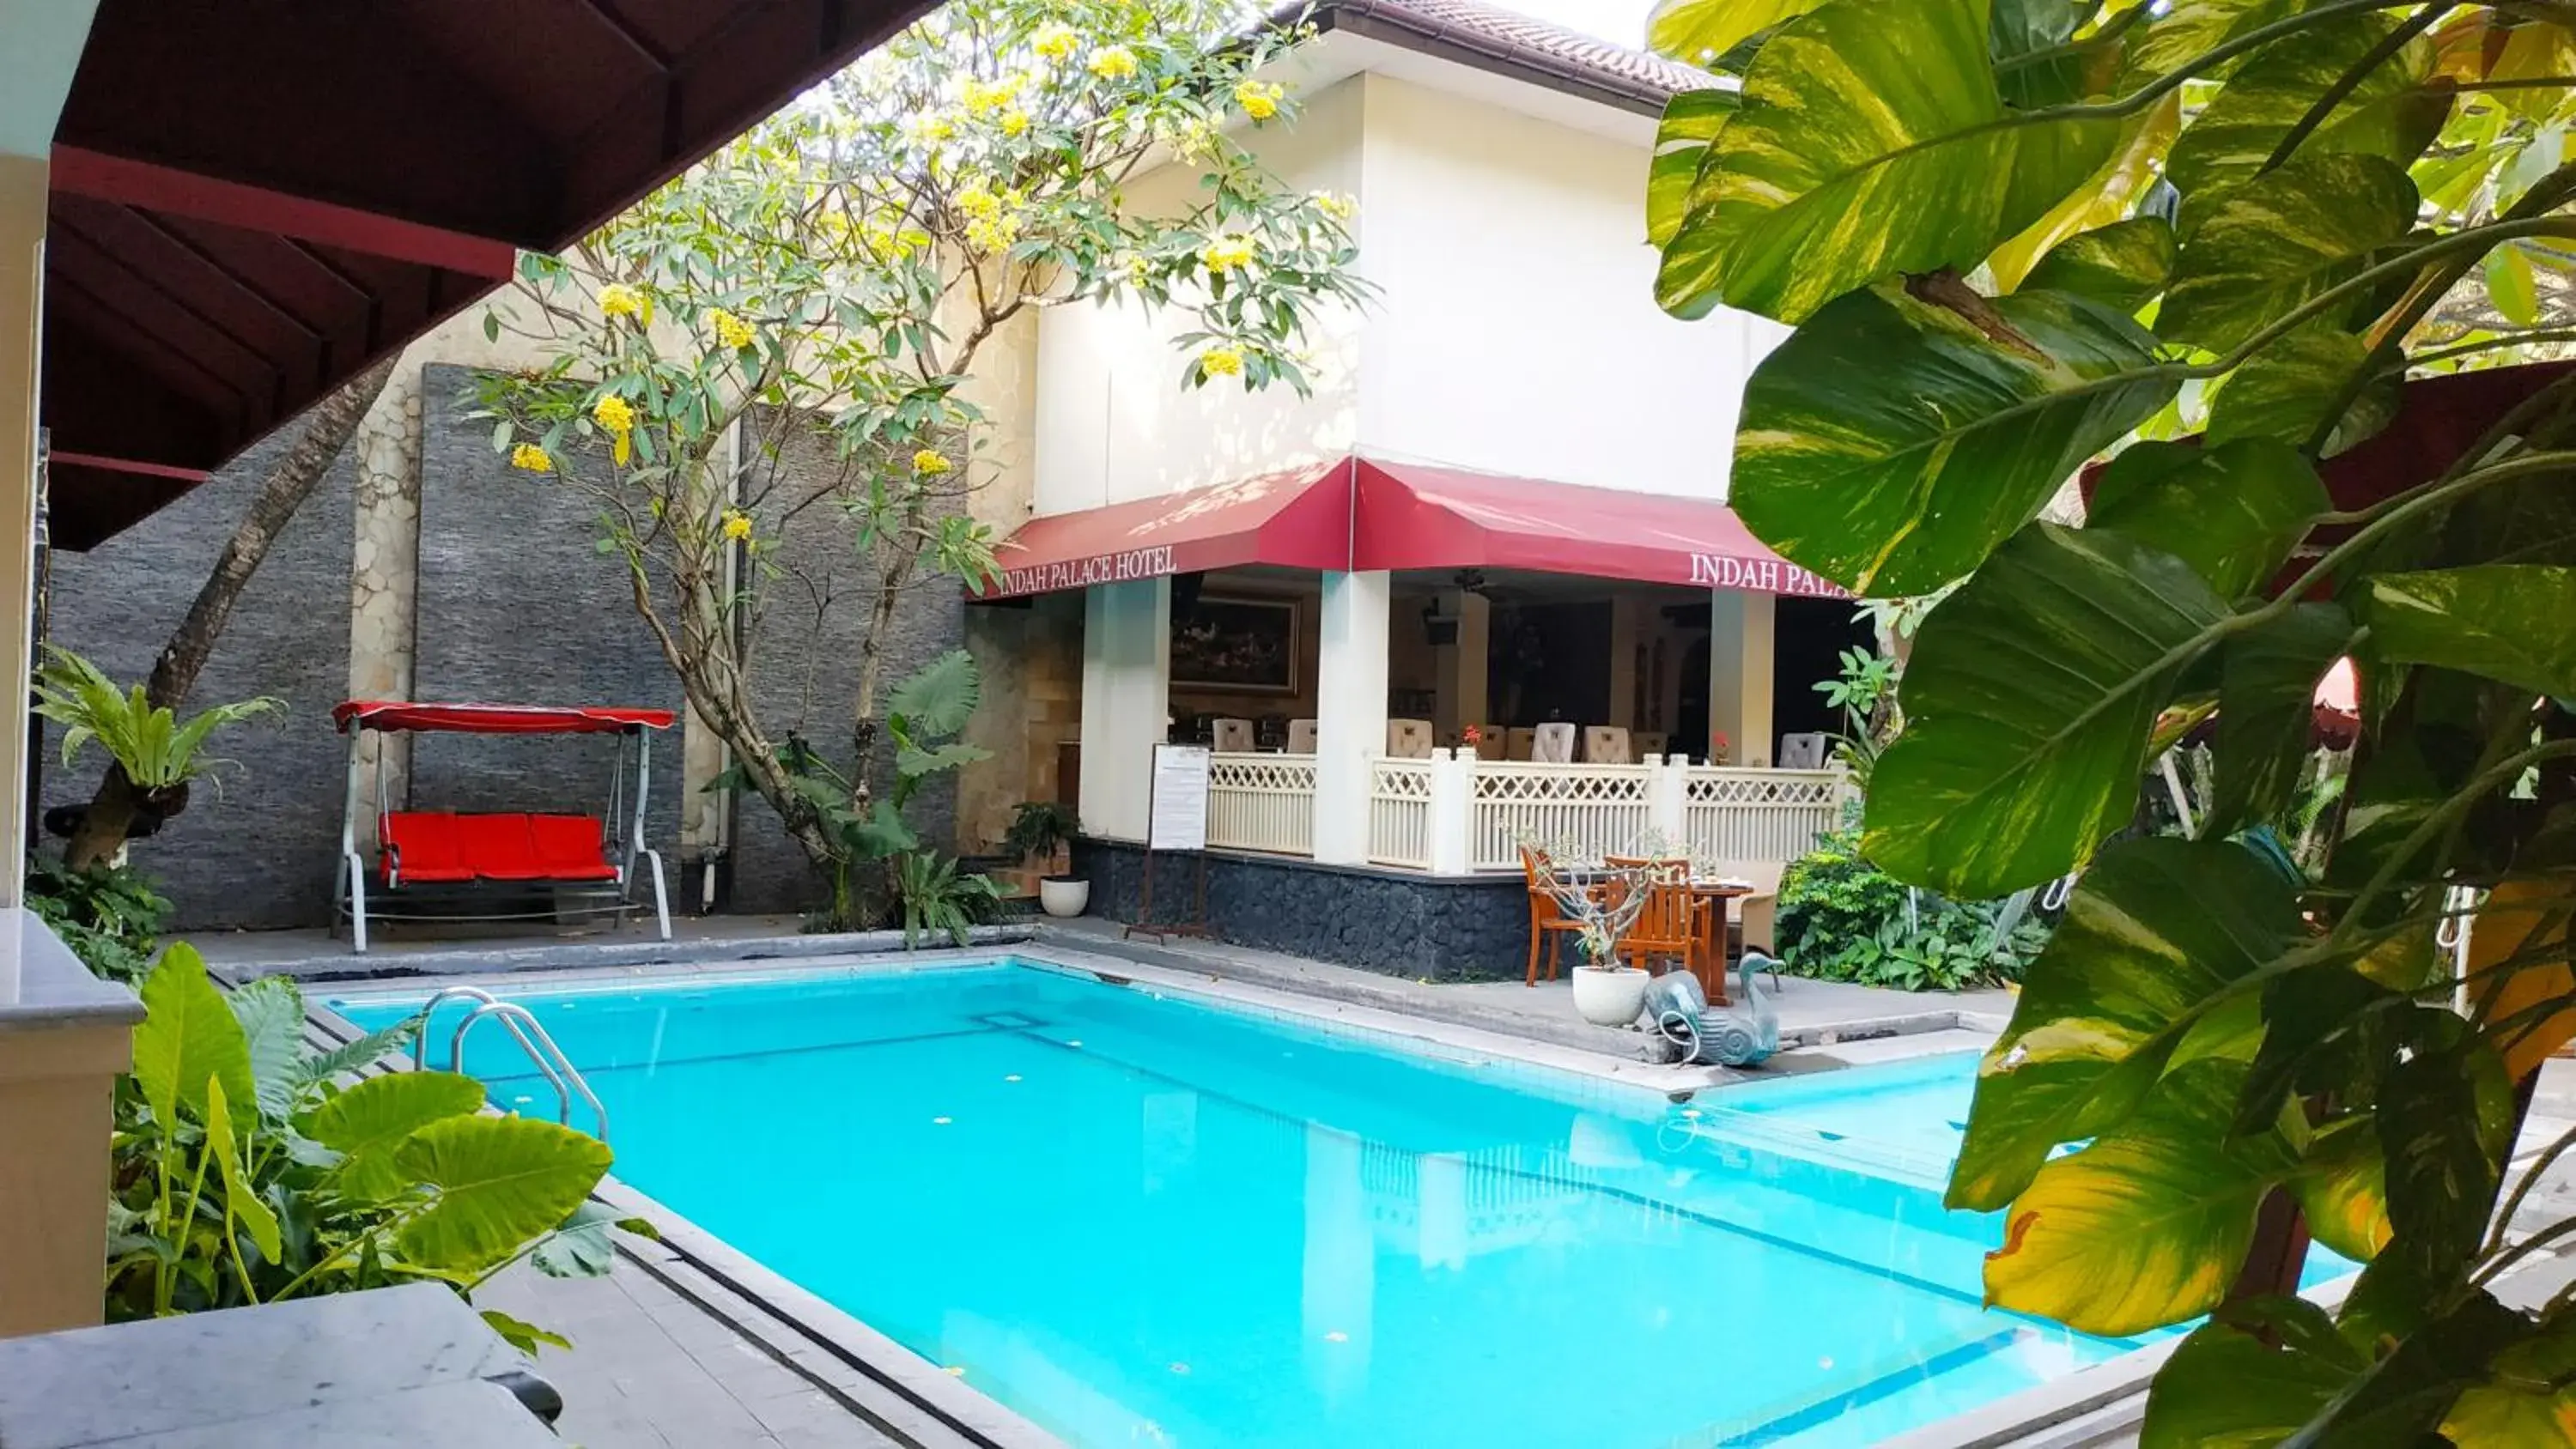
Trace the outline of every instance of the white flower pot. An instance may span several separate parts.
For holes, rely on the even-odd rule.
[[[1090,888],[1089,880],[1077,877],[1048,876],[1040,879],[1037,887],[1041,908],[1050,916],[1064,918],[1081,916],[1087,908]]]
[[[1579,964],[1571,972],[1574,1001],[1579,1014],[1593,1024],[1619,1028],[1633,1023],[1640,1014],[1651,977],[1643,968],[1621,966],[1606,968]]]

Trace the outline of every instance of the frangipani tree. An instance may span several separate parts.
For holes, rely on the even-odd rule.
[[[1321,309],[1362,299],[1343,199],[1290,191],[1244,148],[1249,132],[1290,119],[1283,88],[1256,75],[1293,36],[1222,0],[957,0],[559,257],[527,256],[485,325],[528,337],[546,360],[486,384],[495,444],[536,481],[583,489],[598,500],[602,551],[626,571],[635,607],[697,712],[733,749],[740,773],[835,888],[834,923],[876,913],[846,889],[853,860],[891,850],[904,833],[869,797],[884,716],[884,654],[906,593],[979,584],[992,574],[994,536],[964,505],[989,476],[971,378],[996,332],[1029,309],[1077,301],[1131,300],[1175,313],[1182,385],[1307,386],[1299,352]],[[784,599],[810,618],[847,608],[865,612],[852,698],[835,702],[854,767],[826,778],[806,769],[808,720],[772,718],[754,698],[752,656],[762,620]],[[854,590],[788,562],[776,535],[807,514],[844,520],[863,579]],[[1199,168],[1198,189],[1179,209],[1151,212],[1125,204],[1129,179],[1170,159]],[[820,453],[830,476],[780,467],[790,453]],[[884,824],[851,832],[835,819]]]
[[[1906,728],[1878,762],[1864,818],[1869,856],[1905,880],[1978,899],[2085,872],[1982,1075],[1949,1201],[2008,1213],[1985,1283],[1997,1303],[2124,1335],[2214,1312],[2159,1374],[2143,1432],[2148,1445],[2576,1444],[2576,1312],[2566,1295],[2510,1307],[2495,1285],[2530,1248],[2498,1223],[2531,1203],[2506,1159],[2541,1059],[2576,1029],[2565,927],[2576,898],[2576,375],[2530,366],[2485,378],[2503,401],[2440,450],[2405,381],[2432,371],[2529,364],[2563,349],[2576,174],[2561,145],[2576,102],[2576,34],[2557,7],[2334,0],[1669,0],[1652,22],[1658,46],[1732,77],[1670,106],[1646,201],[1663,305],[1684,317],[1734,305],[1796,326],[1751,377],[1736,438],[1733,505],[1786,556],[1871,597],[1957,588],[1924,622],[1900,689]],[[2317,871],[2237,842],[2288,810],[2309,748],[2311,690],[2341,656],[2360,665],[2365,729]],[[2124,838],[2149,762],[2216,710],[2216,805],[2192,838]],[[2309,1235],[2369,1267],[2333,1315],[2290,1296]],[[2037,520],[2079,467],[2127,444],[2092,483],[2084,527]],[[2370,496],[2330,497],[2320,461],[2375,447]],[[2457,1009],[2449,933],[2465,926],[2467,986]]]

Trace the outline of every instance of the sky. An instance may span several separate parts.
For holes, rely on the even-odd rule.
[[[1642,47],[1646,17],[1652,6],[1652,0],[1495,0],[1504,7],[1629,47]]]

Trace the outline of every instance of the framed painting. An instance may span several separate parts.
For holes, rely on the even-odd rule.
[[[1174,609],[1169,679],[1173,688],[1232,693],[1294,695],[1299,691],[1300,603],[1296,599],[1210,595],[1202,594],[1185,609]]]

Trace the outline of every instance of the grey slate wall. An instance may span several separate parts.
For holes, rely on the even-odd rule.
[[[281,534],[248,586],[182,712],[263,693],[282,697],[288,710],[217,736],[216,755],[239,763],[219,774],[219,791],[198,786],[189,810],[132,849],[132,858],[174,902],[177,924],[187,928],[301,926],[327,921],[345,778],[345,750],[328,717],[346,687],[354,455],[347,449]],[[291,426],[155,516],[85,554],[58,554],[54,560],[50,626],[53,640],[90,658],[120,682],[140,682],[192,601],[269,465],[301,435]],[[59,731],[49,728],[42,797],[47,806],[87,801],[105,760],[93,747],[70,772],[59,765]]]

